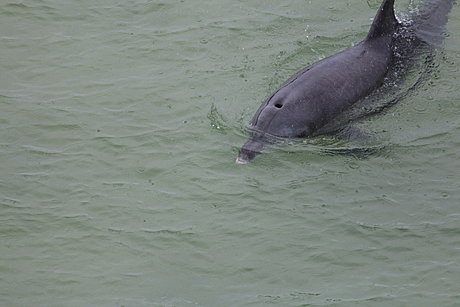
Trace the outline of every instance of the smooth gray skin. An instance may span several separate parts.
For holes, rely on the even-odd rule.
[[[251,137],[241,149],[236,161],[239,165],[248,163],[261,153],[266,144],[271,143],[272,137],[308,137],[321,133],[321,128],[355,103],[368,95],[382,84],[394,58],[394,51],[395,35],[400,25],[394,15],[394,0],[384,0],[376,16],[366,39],[353,47],[316,63],[298,72],[266,100],[257,111],[250,124]],[[447,21],[447,14],[452,6],[453,0],[427,0],[419,15],[414,19],[417,24],[421,34],[428,33],[437,38],[441,36],[442,28]]]

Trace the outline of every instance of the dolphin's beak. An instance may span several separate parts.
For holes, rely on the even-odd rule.
[[[236,164],[243,165],[245,165],[249,163],[249,161],[239,156],[238,156],[236,160]]]
[[[258,155],[262,153],[262,151],[265,146],[267,142],[267,139],[262,134],[262,136],[257,133],[254,133],[251,137],[242,147],[240,151],[236,160],[236,163],[242,165],[248,164],[250,162]]]
[[[257,155],[261,154],[261,152],[256,152],[248,150],[247,150],[243,148],[240,152],[236,160],[236,163],[240,165],[245,165],[251,162]]]

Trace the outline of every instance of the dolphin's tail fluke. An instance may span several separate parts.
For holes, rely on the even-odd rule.
[[[411,26],[417,38],[432,46],[439,47],[442,43],[444,38],[445,26],[448,20],[448,14],[452,8],[455,0],[426,0],[413,19],[413,22]]]

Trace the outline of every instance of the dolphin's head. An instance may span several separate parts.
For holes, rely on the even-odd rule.
[[[288,85],[282,88],[272,96],[259,108],[251,122],[251,129],[253,129],[267,134],[279,137],[306,137],[311,136],[317,125],[322,120],[319,118],[315,118],[316,110],[314,110],[315,104],[311,102],[307,103],[306,98],[300,93]]]
[[[306,103],[288,86],[280,89],[265,102],[258,110],[250,123],[251,137],[242,147],[236,161],[239,164],[247,164],[262,152],[266,144],[273,143],[275,137],[291,138],[300,137],[307,137],[312,135],[316,127],[316,124],[322,119],[314,118],[315,111],[311,109],[314,104]]]

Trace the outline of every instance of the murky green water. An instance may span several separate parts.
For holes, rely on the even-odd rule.
[[[456,33],[460,26],[458,5],[451,12],[445,49],[435,59],[436,68],[426,84],[387,112],[360,123],[359,127],[377,138],[376,149],[365,155],[341,154],[341,145],[299,144],[276,146],[244,168],[234,163],[238,149],[247,138],[244,128],[265,96],[297,70],[363,39],[380,1],[305,1],[301,0],[283,1],[183,1],[112,1],[2,0],[0,6],[0,306],[439,306],[460,306],[460,116],[459,87],[460,39]],[[410,1],[397,1],[398,11],[405,11]]]

